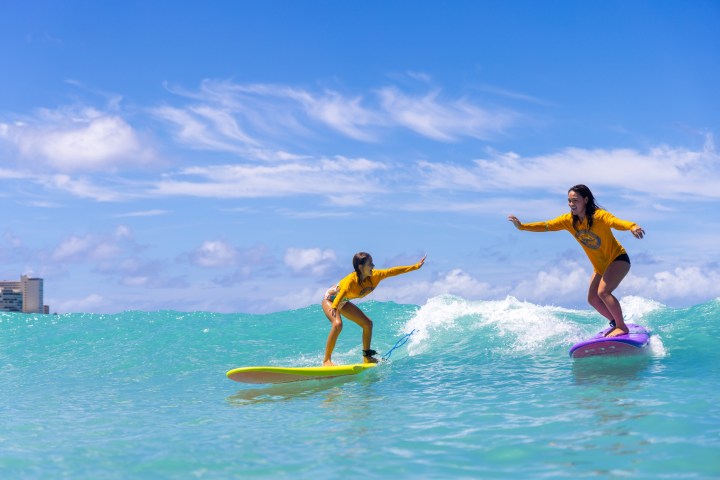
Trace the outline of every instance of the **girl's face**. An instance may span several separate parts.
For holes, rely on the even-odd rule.
[[[368,277],[372,275],[372,273],[374,266],[373,261],[371,256],[368,256],[364,264],[363,264],[359,266],[361,273],[362,271],[363,277]]]
[[[587,197],[583,197],[574,191],[570,191],[568,194],[568,204],[570,208],[572,214],[576,215],[581,218],[584,218],[586,210],[586,206],[588,201]]]

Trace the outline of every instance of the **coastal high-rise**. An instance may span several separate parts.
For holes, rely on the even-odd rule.
[[[49,308],[44,303],[44,282],[42,278],[33,278],[23,275],[19,281],[0,281],[0,311],[31,313],[49,313]]]

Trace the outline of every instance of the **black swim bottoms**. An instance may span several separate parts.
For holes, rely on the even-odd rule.
[[[629,257],[627,253],[622,253],[624,254],[621,254],[612,261],[621,261],[625,262],[629,264],[631,263]]]

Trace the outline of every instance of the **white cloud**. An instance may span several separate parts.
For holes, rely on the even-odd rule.
[[[126,199],[137,196],[137,195],[114,190],[113,188],[96,184],[92,180],[85,178],[74,178],[69,175],[63,174],[57,174],[55,175],[39,175],[34,177],[36,182],[49,188],[69,193],[75,196],[92,199],[101,202],[117,201]]]
[[[587,297],[588,286],[591,275],[591,271],[581,267],[578,263],[571,261],[564,261],[546,271],[544,270],[535,273],[531,279],[521,281],[518,285],[511,289],[510,294],[522,300],[538,303],[562,304],[566,302],[575,304],[584,302]]]
[[[486,139],[494,138],[516,123],[519,114],[505,110],[492,111],[481,107],[468,98],[445,99],[441,97],[439,88],[420,95],[407,94],[394,86],[380,88],[365,95],[328,89],[316,91],[274,84],[244,84],[225,81],[203,80],[198,91],[193,92],[178,88],[170,88],[171,92],[192,100],[193,104],[182,107],[159,107],[150,111],[156,116],[178,126],[178,140],[198,148],[232,151],[256,159],[279,160],[282,152],[274,146],[276,139],[282,136],[292,138],[288,143],[294,143],[296,138],[318,138],[325,135],[317,127],[326,127],[348,138],[365,142],[375,142],[391,128],[406,129],[431,139],[444,142],[455,141],[463,137]],[[296,155],[285,152],[291,159]]]
[[[165,215],[168,213],[166,210],[156,209],[151,210],[147,210],[132,212],[121,214],[116,215],[116,217],[139,217],[160,216]]]
[[[336,255],[334,251],[328,249],[324,250],[317,248],[306,249],[290,247],[286,249],[284,260],[285,264],[295,273],[308,273],[314,276],[318,276],[323,275],[334,266]]]
[[[194,264],[204,267],[228,267],[234,265],[237,255],[236,249],[231,245],[222,241],[206,241],[192,254],[192,260]]]
[[[339,92],[327,89],[321,92],[316,92],[279,85],[265,84],[235,84],[227,82],[205,81],[202,85],[202,93],[210,95],[210,99],[219,100],[226,107],[231,106],[235,112],[242,113],[259,131],[276,132],[279,126],[299,134],[308,134],[306,116],[353,139],[371,141],[375,138],[369,127],[374,127],[384,122],[377,113],[362,105],[363,97],[358,95],[345,96]],[[249,115],[246,106],[254,107],[253,115]],[[278,115],[278,111],[283,111],[284,115]]]
[[[363,141],[375,141],[376,137],[368,127],[376,127],[384,122],[382,118],[376,113],[362,106],[363,97],[359,96],[346,98],[338,92],[332,91],[326,91],[318,95],[314,95],[308,92],[290,89],[283,89],[288,97],[296,100],[302,104],[308,116],[345,135],[350,138]]]
[[[130,228],[125,225],[119,225],[115,230],[114,234],[115,238],[122,239],[131,239],[133,238],[133,234]]]
[[[5,231],[2,237],[4,241],[8,244],[13,247],[19,247],[23,246],[23,242],[24,243],[22,239],[11,232],[7,231]]]
[[[480,281],[472,277],[471,275],[459,268],[456,268],[446,274],[442,277],[434,281],[430,287],[429,296],[436,296],[446,294],[451,294],[461,296],[467,299],[472,299],[489,298],[496,289],[488,283]]]
[[[654,273],[651,277],[640,277],[630,276],[623,283],[637,295],[647,298],[656,299],[663,302],[673,302],[680,301],[684,303],[691,301],[701,301],[708,298],[720,298],[720,270],[716,267],[686,266],[678,267],[671,271],[662,271]]]
[[[487,299],[506,295],[506,288],[501,286],[494,286],[486,282],[477,279],[460,268],[456,268],[442,274],[436,279],[432,281],[417,280],[412,278],[413,272],[406,275],[399,281],[387,281],[373,293],[373,298],[377,300],[423,305],[427,299],[447,294],[458,296],[468,299]]]
[[[77,237],[73,236],[65,240],[56,248],[52,254],[52,259],[56,261],[64,261],[82,257],[94,246],[94,241],[91,236],[81,237]]]
[[[207,106],[199,106],[191,109],[195,114],[209,120],[216,131],[224,137],[235,141],[254,146],[260,145],[257,141],[245,133],[231,113],[226,111],[211,108]]]
[[[646,276],[637,275],[632,270],[614,293],[619,297],[633,295],[670,304],[686,304],[720,297],[720,269],[710,266],[695,266],[678,267],[671,271],[659,271]],[[522,281],[510,290],[509,294],[521,299],[541,304],[585,304],[591,271],[572,261],[566,261],[548,270],[543,270],[534,274],[532,279]]]
[[[26,166],[40,163],[54,170],[62,172],[73,171],[105,171],[129,166],[147,164],[152,158],[152,152],[143,145],[133,127],[117,114],[112,114],[85,107],[71,107],[53,111],[45,109],[39,111],[35,117],[11,124],[0,124],[0,139],[15,148]]]
[[[183,195],[214,198],[244,198],[286,196],[308,194],[334,196],[350,196],[383,191],[372,173],[386,168],[383,164],[363,159],[348,159],[340,157],[335,160],[323,160],[314,164],[286,163],[274,166],[258,165],[224,165],[205,167],[194,167],[185,169],[175,176],[190,177],[192,180],[175,180],[170,175],[157,182],[149,193],[156,195]]]
[[[446,142],[454,141],[461,137],[471,137],[486,140],[497,137],[506,128],[513,125],[517,115],[509,112],[491,112],[480,107],[465,99],[461,99],[445,102],[439,99],[440,93],[437,89],[422,96],[415,97],[405,94],[394,87],[387,87],[379,90],[382,106],[386,114],[390,116],[395,124],[412,130],[421,135],[434,140]]]
[[[81,262],[89,260],[100,261],[115,258],[120,255],[122,249],[115,242],[102,239],[91,235],[82,237],[72,236],[64,240],[60,244],[51,254],[51,260],[59,262]]]
[[[106,300],[102,295],[96,294],[91,294],[82,298],[76,299],[67,299],[55,302],[50,299],[50,306],[52,311],[57,311],[65,313],[80,312],[91,312],[104,311],[107,307]]]
[[[220,128],[220,132],[216,131],[217,123],[209,122],[207,117],[213,117],[207,113],[208,108],[204,108],[205,115],[201,115],[193,108],[183,109],[165,106],[150,110],[154,115],[178,127],[175,139],[194,148],[232,152],[240,154],[249,153],[248,149],[243,146],[244,142],[234,143],[231,138],[223,138],[222,131],[228,132],[228,128]]]
[[[0,179],[8,180],[21,179],[30,179],[34,177],[29,173],[11,169],[0,168]]]
[[[720,156],[714,149],[711,136],[701,152],[665,146],[653,148],[646,152],[628,149],[617,149],[611,150],[570,148],[547,155],[524,158],[514,153],[496,154],[490,159],[476,160],[473,166],[456,165],[423,161],[417,164],[424,175],[426,188],[439,189],[455,189],[472,191],[538,189],[554,192],[562,191],[577,183],[578,179],[591,178],[593,188],[622,189],[659,198],[685,199],[689,198],[720,198],[720,189],[716,188],[720,181]]]

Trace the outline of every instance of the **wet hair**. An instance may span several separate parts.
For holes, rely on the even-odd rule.
[[[585,206],[585,214],[588,220],[588,228],[591,229],[593,221],[594,213],[601,207],[597,204],[594,196],[590,189],[585,185],[579,184],[572,187],[568,190],[568,193],[573,192],[588,200]],[[579,217],[574,214],[572,215],[573,221],[573,226],[577,232],[577,225],[579,222]]]
[[[362,283],[363,280],[362,275],[360,270],[360,266],[365,265],[365,264],[371,256],[369,253],[363,252],[359,252],[354,255],[353,260],[353,267],[357,276],[358,282]]]

